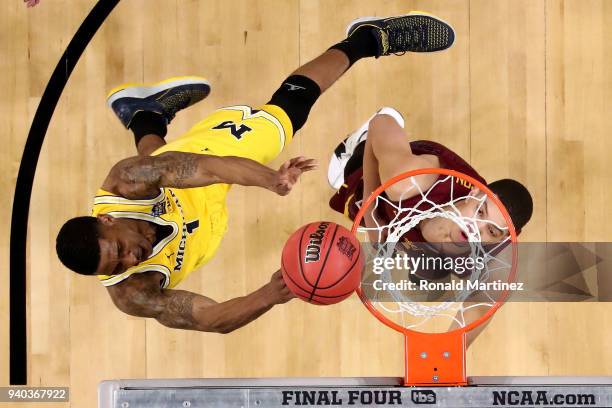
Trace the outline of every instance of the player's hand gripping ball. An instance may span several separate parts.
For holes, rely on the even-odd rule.
[[[310,303],[321,305],[327,305],[337,303],[350,296],[359,285],[364,264],[361,246],[355,236],[347,229],[333,222],[320,221],[305,225],[290,236],[283,249],[281,264],[282,275],[287,286],[296,296]]]

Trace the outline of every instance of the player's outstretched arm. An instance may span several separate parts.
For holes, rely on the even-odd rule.
[[[294,158],[285,163],[279,170],[274,170],[250,159],[230,156],[221,157],[217,156],[178,152],[166,152],[156,156],[139,156],[126,159],[121,161],[114,166],[103,185],[103,189],[130,199],[139,199],[155,197],[159,194],[159,189],[164,187],[185,188],[200,187],[218,183],[237,184],[248,186],[256,186],[268,189],[282,195],[288,194],[303,172],[313,170],[316,166],[314,160],[301,157]]]
[[[224,302],[218,303],[211,299],[201,295],[181,290],[164,290],[159,287],[159,277],[154,273],[139,274],[119,284],[107,288],[116,306],[125,313],[135,316],[153,318],[165,326],[172,328],[207,332],[228,333],[241,327],[251,322],[269,310],[275,305],[285,303],[294,297],[285,284],[278,270],[268,283],[251,294]]]

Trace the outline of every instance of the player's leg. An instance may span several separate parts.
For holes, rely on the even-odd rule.
[[[266,163],[275,158],[304,124],[312,107],[322,93],[337,81],[350,66],[362,58],[386,56],[398,52],[430,52],[447,48],[452,45],[454,38],[452,28],[442,21],[433,17],[420,14],[410,14],[402,16],[379,19],[359,19],[349,25],[346,39],[335,45],[318,57],[295,70],[274,94],[268,103],[254,110],[244,106],[226,107],[197,124],[182,140],[188,139],[201,145],[207,144],[208,150],[217,154],[221,152],[250,158],[261,163]],[[227,136],[224,142],[218,137],[213,140],[209,140],[214,132]],[[241,112],[238,116],[230,114],[228,110],[237,110]]]
[[[392,116],[385,114],[377,114],[369,123],[367,140],[372,147],[372,151],[378,162],[378,170],[380,179],[384,181],[404,172],[405,164],[407,160],[414,159],[408,136],[403,128]]]
[[[137,150],[139,156],[148,156],[155,151],[166,144],[164,137],[157,132],[150,132],[134,131],[134,127],[133,130],[135,138],[135,142]]]
[[[383,115],[388,116],[393,119],[390,123],[389,133],[393,143],[399,138],[403,138],[404,119],[398,111],[390,107],[385,107],[380,109],[359,127],[347,136],[335,149],[331,156],[328,169],[328,180],[331,187],[338,190],[344,182],[346,176],[350,175],[356,170],[362,168],[364,161],[364,154],[365,142],[368,137],[370,122],[374,119]]]
[[[367,127],[363,134],[367,136],[363,142],[364,148],[362,166],[363,198],[369,197],[381,184],[389,179],[406,171],[424,167],[435,167],[419,156],[415,156],[412,152],[408,138],[403,129],[404,121],[397,111],[391,108],[383,108],[361,127]],[[410,178],[396,182],[384,191],[393,202],[408,198],[418,193],[418,189],[414,189]],[[373,212],[375,206],[370,206],[364,215],[365,226],[372,228],[385,223],[376,220],[377,216]],[[415,182],[419,184],[422,190],[427,188],[436,180],[427,175],[414,177]],[[371,239],[376,240],[377,231],[372,230]]]
[[[205,98],[210,93],[210,85],[204,78],[196,77],[175,77],[152,85],[134,84],[128,84],[117,87],[110,92],[107,101],[108,105],[115,113],[126,128],[132,130],[139,155],[148,155],[166,144],[164,138],[167,133],[167,126],[175,116],[177,112],[194,104]]]
[[[410,141],[404,129],[404,120],[400,113],[393,108],[385,107],[380,110],[370,118],[359,128],[340,143],[333,153],[330,162],[328,172],[328,178],[330,185],[337,190],[342,186],[346,177],[359,168],[363,168],[364,192],[364,197],[369,195],[381,182],[408,171],[420,168],[439,167],[439,162],[436,157],[429,155],[414,155],[410,146]],[[411,186],[412,180],[408,179],[394,184],[390,189],[386,191],[389,198],[396,200],[400,198],[406,199],[405,193]],[[435,175],[424,175],[415,177],[416,182],[423,188],[428,188],[435,180]]]
[[[378,114],[369,122],[367,142],[371,147],[372,153],[376,160],[379,178],[382,182],[406,172],[422,168],[439,167],[439,160],[434,155],[417,155],[413,154],[408,137],[401,125],[394,116],[387,114]],[[386,190],[387,196],[392,200],[406,199],[419,192],[413,188],[413,182],[417,183],[422,191],[427,190],[436,180],[438,174],[426,174],[399,181]],[[370,194],[372,190],[364,189],[364,194]],[[367,182],[364,172],[364,186]],[[366,165],[364,156],[364,169]]]
[[[448,24],[437,18],[420,13],[411,13],[407,15],[385,18],[360,18],[351,23],[347,30],[347,38],[332,47],[320,56],[300,67],[287,78],[273,96],[269,104],[281,107],[290,118],[294,132],[300,129],[306,121],[310,110],[320,95],[338,80],[346,70],[360,59],[368,57],[378,57],[407,52],[430,52],[443,50],[451,46],[454,40],[454,31]]]

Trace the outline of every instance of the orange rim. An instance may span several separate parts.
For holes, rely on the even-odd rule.
[[[508,279],[508,283],[514,281],[516,274],[516,268],[518,256],[517,239],[516,231],[511,219],[505,207],[490,189],[484,184],[470,176],[454,170],[439,168],[424,168],[406,172],[391,178],[378,187],[367,199],[358,211],[353,224],[351,232],[356,235],[365,212],[381,193],[390,186],[404,179],[415,176],[433,173],[455,177],[466,180],[476,186],[488,196],[497,206],[500,210],[508,226],[512,248],[512,258],[511,271]],[[504,291],[500,297],[490,309],[482,316],[478,319],[463,327],[460,327],[444,333],[422,333],[426,334],[437,335],[447,333],[467,333],[487,321],[501,306],[505,301],[508,295],[508,291]],[[364,294],[360,286],[357,290],[357,293],[368,310],[380,321],[386,325],[403,334],[408,336],[412,333],[421,333],[404,327],[389,319],[374,307],[370,301]]]

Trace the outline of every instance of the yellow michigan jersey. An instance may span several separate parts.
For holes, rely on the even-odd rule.
[[[95,197],[92,215],[107,214],[117,218],[127,218],[147,221],[157,225],[158,242],[154,244],[152,255],[147,260],[117,275],[102,275],[98,276],[104,286],[114,285],[137,273],[153,271],[159,272],[165,276],[163,288],[173,288],[191,272],[211,259],[217,249],[226,230],[228,217],[225,199],[231,185],[215,184],[204,187],[186,189],[162,188],[158,196],[152,199],[130,200],[100,189]],[[265,105],[256,111],[247,106],[233,106],[219,109],[196,125],[185,134],[155,151],[153,156],[168,151],[174,151],[223,156],[237,156],[251,159],[264,164],[274,159],[291,139],[293,132],[290,120],[282,109],[273,105]]]

